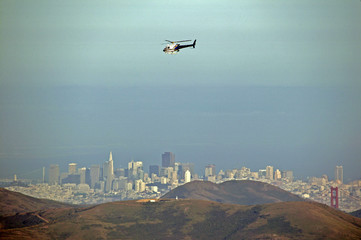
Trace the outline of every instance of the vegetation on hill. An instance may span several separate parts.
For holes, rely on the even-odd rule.
[[[272,185],[266,183],[246,180],[242,181],[235,181],[229,181],[218,184],[206,181],[195,181],[185,184],[174,189],[163,196],[164,199],[169,198],[169,199],[177,197],[183,199],[197,199],[221,202],[222,203],[227,203],[247,205],[263,204],[270,203],[290,201],[304,201],[303,199],[293,194]]]
[[[145,202],[129,201],[108,203],[86,208],[51,209],[35,213],[45,221],[25,227],[9,228],[0,230],[1,239],[128,239],[264,239],[359,239],[361,235],[361,220],[350,215],[318,203],[308,202],[285,202],[250,206],[234,204],[224,204],[216,202],[197,200],[162,200],[155,202]]]
[[[2,191],[9,198],[13,201],[12,210],[19,209],[23,211],[31,207],[32,211],[0,216],[0,239],[124,239],[139,239],[143,240],[152,239],[361,239],[361,219],[352,216],[319,203],[302,201],[288,202],[281,202],[257,205],[228,204],[203,200],[181,199],[177,200],[171,199],[114,202],[85,207],[69,207],[49,201],[31,198],[21,194]],[[235,191],[233,197],[238,193],[242,196],[250,190],[239,189],[238,182],[230,182],[223,186],[224,191]],[[205,183],[209,191],[213,190],[212,194],[219,194],[216,184]],[[2,204],[0,209],[3,213],[8,204]],[[14,204],[24,204],[27,200],[32,202],[25,206]],[[273,195],[266,195],[269,199],[277,198]],[[197,183],[194,187],[195,189],[203,185]],[[268,185],[263,185],[267,192]],[[42,210],[33,210],[36,208],[42,208]]]

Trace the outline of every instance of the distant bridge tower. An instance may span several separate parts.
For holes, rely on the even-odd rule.
[[[339,208],[338,195],[338,187],[331,187],[331,207],[338,209]]]

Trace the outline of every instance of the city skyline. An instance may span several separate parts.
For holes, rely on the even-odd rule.
[[[80,165],[83,167],[78,167],[78,164],[72,162],[66,163],[60,168],[58,163],[50,163],[50,165],[39,168],[38,172],[42,171],[45,176],[46,182],[50,183],[54,182],[54,178],[51,178],[49,172],[58,171],[58,179],[61,175],[60,173],[65,170],[70,174],[78,174],[77,169],[83,168],[89,170],[89,175],[94,175],[98,177],[102,176],[106,177],[110,174],[112,180],[114,172],[119,169],[136,169],[138,164],[142,169],[148,169],[148,171],[144,170],[144,172],[151,173],[156,166],[160,174],[162,168],[168,168],[168,162],[171,158],[174,163],[173,168],[179,164],[186,164],[187,168],[183,171],[191,170],[192,176],[195,174],[206,181],[208,176],[215,176],[221,172],[228,170],[218,165],[217,171],[215,163],[196,167],[201,171],[195,172],[194,169],[194,163],[175,161],[175,154],[171,152],[165,152],[161,154],[158,164],[148,164],[142,161],[134,161],[134,158],[128,161],[124,167],[113,167],[113,155],[111,150],[109,153],[109,160],[93,164],[89,167],[88,165]],[[288,170],[292,172],[291,176],[292,179],[297,178],[295,179],[305,180],[309,178],[322,177],[326,176],[330,179],[343,183],[343,166],[334,166],[332,175],[328,175],[324,174],[316,176],[306,176],[300,177],[294,174],[293,169],[283,169],[273,165],[266,165],[262,168],[256,169],[252,169],[252,172],[260,172],[264,171],[264,176],[268,179],[273,180],[277,180],[277,174],[287,174]],[[15,173],[6,178],[11,180],[15,176],[21,180],[21,175]],[[37,176],[29,179],[37,180],[44,179],[44,175],[37,175]],[[246,165],[230,168],[229,169],[243,169]],[[94,185],[89,178],[89,186],[93,187]],[[349,178],[350,182],[353,181],[358,180],[358,178],[354,179]],[[99,172],[92,172],[92,169],[98,169]],[[190,170],[187,164],[191,164],[192,166]],[[166,166],[161,166],[165,163],[164,159],[166,159]],[[110,188],[109,185],[104,187]],[[43,171],[45,167],[46,172]],[[111,168],[107,168],[111,165]],[[213,181],[211,177],[211,181]]]
[[[73,160],[63,161],[61,159],[62,164],[58,162],[49,162],[45,165],[40,165],[36,168],[27,169],[26,171],[18,171],[14,170],[12,173],[8,173],[5,175],[0,176],[0,178],[6,178],[11,179],[15,173],[20,178],[28,179],[26,178],[32,179],[41,178],[42,176],[43,167],[49,168],[53,165],[58,165],[59,169],[63,171],[68,169],[69,164],[78,164],[83,166],[87,166],[100,164],[101,165],[104,163],[103,160],[95,160],[91,161],[85,160],[80,161],[77,163],[73,163],[76,158],[73,158]],[[129,162],[134,160],[139,161],[143,161],[146,169],[150,166],[155,165],[162,167],[163,155],[170,152],[164,152],[158,161],[156,160],[148,161],[142,159],[147,159],[146,157],[140,158],[134,158],[133,154],[129,159],[118,159],[114,168],[126,168]],[[319,171],[319,174],[301,174],[295,170],[294,172],[296,178],[301,179],[307,179],[308,177],[321,176],[325,174],[329,176],[335,176],[336,171],[334,167],[340,165],[336,162],[335,166],[328,165],[328,170],[323,172]],[[239,164],[235,164],[232,166],[227,165],[227,163],[223,169],[218,168],[218,171],[226,168],[233,169],[242,168],[249,161],[239,161]],[[204,167],[210,164],[213,164],[213,162],[204,162],[204,166],[195,164],[195,172],[200,175],[204,174]],[[251,169],[266,169],[267,165],[272,164],[270,161],[265,161],[263,167],[261,163],[258,167],[254,167]],[[345,178],[346,181],[352,181],[357,179],[361,179],[361,177],[353,177],[346,175]],[[286,168],[281,166],[280,168],[291,169],[290,167]],[[183,162],[191,162],[186,160]],[[218,163],[214,165],[220,166]],[[113,150],[108,152],[113,153]],[[345,169],[342,165],[342,169]],[[175,157],[173,153],[173,158]],[[342,179],[344,178],[342,174]]]
[[[221,184],[228,181],[257,181],[270,184],[297,195],[305,199],[310,199],[346,211],[352,211],[359,208],[361,192],[361,180],[356,180],[349,183],[343,183],[343,166],[335,166],[333,178],[326,175],[319,177],[311,177],[305,181],[294,178],[292,170],[280,169],[276,166],[268,165],[264,168],[253,171],[245,166],[235,169],[222,169],[217,172],[215,164],[204,165],[204,175],[199,175],[193,171],[194,163],[175,162],[173,166],[169,166],[175,159],[175,154],[171,152],[164,152],[160,157],[159,165],[150,165],[148,173],[144,168],[143,162],[132,160],[127,164],[127,168],[113,168],[113,155],[110,151],[109,159],[100,164],[89,167],[81,167],[76,163],[68,163],[67,172],[60,172],[58,164],[51,164],[48,170],[48,181],[45,181],[45,167],[43,167],[43,175],[41,183],[30,182],[25,179],[18,179],[15,174],[12,181],[0,178],[2,186],[13,191],[17,191],[31,196],[44,198],[75,204],[98,204],[103,202],[138,199],[158,199],[171,190],[194,181],[207,181],[211,183]]]

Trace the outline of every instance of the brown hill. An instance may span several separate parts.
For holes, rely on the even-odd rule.
[[[221,202],[222,203],[230,203],[235,204],[250,205],[271,203],[291,201],[304,201],[303,199],[293,194],[272,185],[266,183],[246,180],[242,181],[228,181],[220,184],[204,181],[193,181],[178,187],[161,197],[164,199],[170,198],[191,199],[197,199]]]
[[[88,208],[70,209],[52,209],[35,213],[44,221],[28,227],[9,228],[0,230],[0,239],[140,239],[144,240],[149,239],[361,239],[361,220],[350,215],[321,204],[310,202],[285,202],[261,205],[248,206],[235,204],[224,204],[216,202],[197,200],[161,200],[157,202],[146,202],[128,201],[107,203]]]
[[[69,207],[70,205],[50,200],[33,198],[20,193],[7,190],[3,188],[0,188],[0,216],[10,215],[18,213],[30,212],[35,211],[48,209],[53,208],[60,208]]]

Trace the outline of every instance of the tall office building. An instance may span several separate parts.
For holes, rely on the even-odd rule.
[[[85,181],[86,184],[90,186],[91,185],[90,170],[89,168],[86,168]]]
[[[172,173],[174,170],[172,167],[166,167],[168,168],[162,167],[160,170],[160,175],[158,176],[170,178]]]
[[[82,167],[84,168],[80,168],[78,169],[78,173],[80,176],[80,184],[85,184],[86,182],[86,167]]]
[[[76,174],[77,170],[77,164],[75,163],[69,163],[68,166],[68,173],[71,174]]]
[[[336,166],[335,169],[335,181],[340,181],[341,185],[343,182],[343,166]]]
[[[128,177],[137,179],[141,179],[143,174],[144,174],[143,169],[143,163],[142,161],[138,161],[134,162],[132,159],[132,161],[128,163]]]
[[[178,180],[184,179],[184,176],[182,164],[178,162],[177,163],[176,161],[174,170],[177,172]]]
[[[108,176],[113,176],[114,174],[114,169],[113,165],[112,152],[110,152],[108,163],[109,163],[108,166]]]
[[[52,185],[59,184],[59,175],[60,177],[59,165],[50,165],[49,172],[49,184]]]
[[[189,170],[186,170],[184,176],[185,174],[185,178],[183,179],[185,179],[185,183],[187,183],[191,181],[191,174]]]
[[[135,179],[134,187],[134,191],[137,192],[144,192],[146,187],[146,184],[140,179],[136,180]]]
[[[177,171],[173,170],[169,172],[169,174],[168,178],[173,181],[173,182],[178,180]]]
[[[112,152],[110,152],[109,161],[108,159],[107,166],[107,176],[105,189],[107,193],[108,192],[112,190],[112,184],[114,177],[114,170],[113,165]]]
[[[207,165],[205,168],[205,177],[211,176],[215,176],[216,175],[215,166],[214,164],[209,164],[211,165]]]
[[[274,166],[267,166],[266,169],[266,178],[272,180],[274,179],[273,174],[274,174],[273,167]]]
[[[162,167],[167,168],[167,167],[171,167],[174,168],[175,166],[175,155],[171,152],[164,152],[166,153],[162,154]]]
[[[274,173],[274,179],[276,180],[280,180],[282,176],[281,175],[281,171],[278,169],[276,169]]]
[[[99,182],[100,178],[100,166],[98,165],[92,165],[90,169],[90,181],[91,185],[90,183],[91,188],[94,188],[97,183]]]

